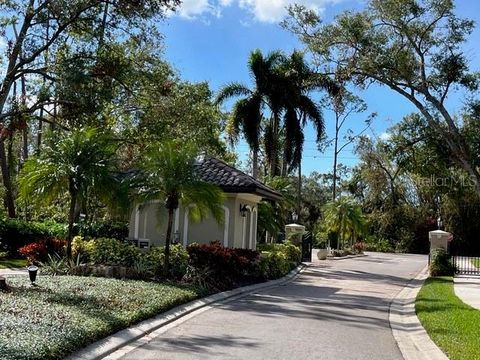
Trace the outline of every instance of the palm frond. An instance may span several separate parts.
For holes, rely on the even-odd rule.
[[[221,104],[226,100],[233,97],[244,96],[250,96],[252,92],[249,88],[244,85],[239,83],[231,83],[221,88],[215,100],[216,105],[217,104]]]

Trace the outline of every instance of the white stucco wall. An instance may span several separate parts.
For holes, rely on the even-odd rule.
[[[220,241],[224,246],[240,248],[256,248],[257,222],[257,205],[261,198],[251,194],[228,194],[224,204],[225,221],[220,225],[210,216],[197,224],[190,219],[188,209],[180,207],[175,215],[172,238],[173,241],[175,232],[179,235],[179,241],[185,245],[195,242],[200,243],[209,243],[215,240]],[[162,202],[150,202],[136,207],[131,213],[129,225],[129,237],[135,239],[149,239],[152,245],[159,246],[164,244],[167,222],[167,212]],[[241,216],[240,205],[247,205],[248,209],[245,217]]]

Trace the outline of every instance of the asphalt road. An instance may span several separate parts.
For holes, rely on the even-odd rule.
[[[176,326],[171,327],[159,335],[133,344],[126,354],[119,352],[110,358],[133,359],[252,359],[323,359],[348,360],[376,359],[380,360],[403,359],[392,335],[388,319],[389,301],[426,265],[427,257],[416,255],[380,254],[369,253],[366,257],[333,261],[316,262],[292,282],[272,288],[208,309]]]

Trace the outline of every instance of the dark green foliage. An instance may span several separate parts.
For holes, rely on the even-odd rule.
[[[170,246],[170,264],[168,278],[176,279],[180,279],[186,274],[189,260],[189,255],[185,248],[180,244],[176,244]],[[144,256],[149,265],[153,269],[153,273],[156,278],[162,278],[163,276],[164,259],[165,259],[164,251],[164,247],[154,247]]]
[[[287,241],[283,244],[265,244],[259,245],[259,250],[261,251],[260,266],[261,275],[266,279],[275,279],[284,276],[299,264],[301,257],[301,251],[299,247]]]
[[[11,254],[16,254],[16,252],[19,248],[28,244],[34,242],[56,238],[65,238],[67,228],[65,224],[57,223],[53,221],[26,221],[18,219],[0,219],[0,235],[2,244],[6,246]]]
[[[116,239],[104,238],[99,238],[86,241],[81,245],[84,249],[84,253],[88,262],[93,264],[112,265],[119,265],[129,267],[133,266],[138,261],[142,255],[140,249],[132,245]],[[77,236],[75,240],[76,243],[81,241]],[[74,243],[73,247],[75,248],[78,245]]]
[[[431,252],[429,269],[430,275],[434,277],[441,276],[453,276],[455,272],[455,268],[451,261],[450,255],[446,253],[445,249],[436,249]]]
[[[96,238],[103,237],[107,238],[124,239],[128,236],[128,223],[124,222],[105,221],[103,222],[97,222],[81,224],[80,226],[79,233],[80,236],[88,238]]]
[[[57,276],[53,277],[40,275],[37,281],[39,287],[32,287],[27,277],[9,277],[10,292],[0,292],[0,329],[0,358],[12,360],[38,360],[61,359],[70,353],[119,330],[163,312],[175,306],[196,299],[199,294],[195,288],[188,286],[87,277]]]

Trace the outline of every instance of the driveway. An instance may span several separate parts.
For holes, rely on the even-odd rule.
[[[252,359],[332,359],[337,360],[360,359],[403,359],[392,335],[388,320],[389,302],[426,264],[428,258],[418,255],[369,253],[367,257],[316,262],[293,281],[286,284],[261,291],[208,309],[146,341],[139,341],[128,348],[129,352],[125,353],[125,349],[111,355],[110,359]]]

